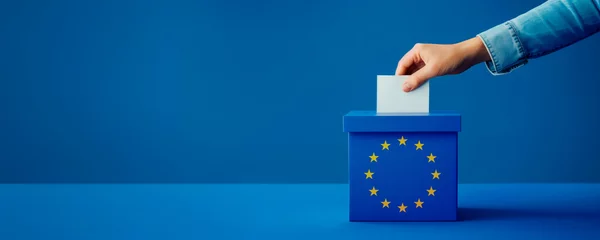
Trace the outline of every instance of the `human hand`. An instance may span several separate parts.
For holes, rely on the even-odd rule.
[[[403,86],[403,91],[409,92],[419,87],[429,79],[440,76],[462,73],[474,65],[482,62],[489,61],[490,57],[483,43],[477,36],[468,40],[454,44],[416,44],[410,51],[405,54],[399,62],[396,71],[396,75],[409,75]]]

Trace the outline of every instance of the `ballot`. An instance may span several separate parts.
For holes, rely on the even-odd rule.
[[[404,92],[402,87],[408,76],[378,75],[377,78],[377,100],[376,113],[390,113],[394,114],[399,113],[429,113],[429,83],[427,82],[422,85],[418,88],[410,92]]]

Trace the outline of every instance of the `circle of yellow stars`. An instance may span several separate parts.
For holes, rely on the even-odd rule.
[[[441,174],[436,168],[431,174],[432,176],[432,180],[439,179]],[[416,208],[423,208],[424,202],[419,197],[414,203]],[[424,189],[429,194],[426,196],[431,197],[435,196],[436,189],[433,189],[433,185],[429,189]],[[407,146],[407,139],[403,135],[400,139],[396,139],[399,141],[399,146]],[[423,150],[424,145],[419,139],[414,145],[416,150]],[[401,204],[397,206],[400,212],[407,212],[408,206],[401,202]],[[383,208],[390,208],[391,202],[386,198],[381,202]],[[376,174],[369,169],[364,173],[367,179],[373,179],[373,175]],[[369,191],[371,196],[377,196],[379,190],[373,186]],[[389,147],[392,144],[389,144],[386,139],[381,145],[383,150],[390,150]],[[430,152],[429,156],[426,156],[429,162],[435,163],[436,156],[432,155],[434,154]],[[377,162],[378,156],[373,152],[369,157],[371,162]]]

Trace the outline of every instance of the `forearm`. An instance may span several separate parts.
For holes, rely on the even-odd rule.
[[[589,36],[600,31],[600,0],[550,0],[519,16],[477,35],[483,42],[490,57],[486,64],[487,68],[494,74],[502,74],[507,73],[520,66],[526,64],[528,59],[543,56],[568,46]]]

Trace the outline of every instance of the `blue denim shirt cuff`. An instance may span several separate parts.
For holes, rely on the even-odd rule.
[[[518,35],[518,31],[510,21],[500,24],[477,35],[482,40],[492,60],[485,63],[486,67],[491,74],[496,75],[500,75],[509,73],[513,70],[527,63],[526,53]]]

